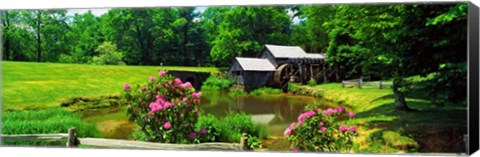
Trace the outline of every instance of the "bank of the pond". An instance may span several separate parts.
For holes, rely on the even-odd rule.
[[[412,93],[408,93],[406,101],[409,107],[417,110],[412,112],[397,111],[395,105],[393,93],[391,89],[372,89],[342,88],[341,84],[337,83],[330,83],[313,86],[309,86],[293,85],[294,87],[309,91],[314,91],[319,92],[321,97],[328,100],[346,105],[352,109],[357,113],[355,120],[350,122],[360,125],[359,131],[359,136],[356,140],[357,145],[354,149],[355,152],[384,152],[388,153],[413,151],[416,152],[443,152],[456,153],[465,151],[465,147],[463,141],[463,135],[466,134],[467,120],[467,111],[464,104],[449,104],[443,107],[437,107],[431,104],[426,96],[418,92]]]
[[[229,112],[233,112],[237,113],[242,112],[250,115],[254,122],[267,127],[268,137],[262,140],[264,146],[273,151],[286,151],[290,149],[287,141],[284,139],[283,132],[291,123],[296,121],[299,114],[302,113],[306,105],[311,104],[318,104],[323,106],[321,108],[335,107],[339,105],[334,103],[323,101],[322,99],[310,96],[290,94],[267,94],[255,95],[251,94],[234,96],[225,91],[219,90],[204,90],[201,99],[202,104],[200,107],[203,114],[211,114],[219,118],[226,116]],[[134,123],[129,121],[126,113],[126,107],[119,105],[121,101],[118,96],[99,96],[95,97],[79,97],[67,99],[61,105],[73,112],[77,112],[81,114],[83,120],[92,124],[96,125],[101,134],[102,138],[124,139],[133,140],[132,135],[138,127]]]

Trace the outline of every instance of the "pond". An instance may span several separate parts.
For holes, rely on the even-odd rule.
[[[216,91],[202,91],[201,104],[200,108],[206,113],[210,113],[218,117],[224,116],[229,112],[244,112],[251,115],[254,121],[266,125],[271,137],[283,137],[283,132],[291,123],[296,121],[297,117],[303,110],[307,104],[325,104],[320,108],[325,108],[333,105],[319,98],[307,96],[288,94],[263,95],[257,96],[253,95],[235,96],[228,95],[226,92]],[[137,126],[128,120],[126,113],[126,107],[112,107],[100,109],[89,110],[82,113],[83,119],[89,122],[95,123],[100,131],[103,138],[126,139],[131,139],[130,136],[135,130]]]

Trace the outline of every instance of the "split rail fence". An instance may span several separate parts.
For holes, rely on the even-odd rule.
[[[135,141],[114,139],[92,138],[78,138],[76,134],[76,128],[70,128],[66,134],[31,134],[9,135],[1,135],[1,139],[6,142],[29,141],[38,141],[61,142],[66,141],[66,147],[78,147],[79,145],[83,145],[98,148],[116,148],[139,149],[147,149],[170,150],[238,150],[236,151],[245,150],[249,150],[247,142],[248,138],[248,135],[244,133],[240,140],[240,143],[230,143],[214,142],[210,143],[190,144],[177,144],[155,143],[151,142]]]

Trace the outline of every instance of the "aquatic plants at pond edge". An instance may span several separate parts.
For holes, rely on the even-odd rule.
[[[297,117],[298,123],[293,123],[285,130],[284,134],[287,140],[289,141],[293,151],[315,151],[342,152],[349,151],[352,147],[353,143],[352,140],[357,134],[357,130],[355,126],[348,126],[339,124],[339,120],[344,118],[351,119],[356,115],[351,111],[347,113],[344,107],[339,107],[337,108],[329,108],[323,111],[318,108],[308,109]]]
[[[42,110],[16,111],[10,112],[6,112],[2,114],[2,134],[10,135],[15,134],[47,134],[66,133],[68,129],[73,127],[77,128],[77,137],[99,137],[99,132],[95,126],[86,122],[82,120],[78,114],[69,112],[67,110],[60,108],[49,108]],[[5,142],[2,144],[9,145],[48,145],[63,146],[66,144],[64,142],[38,141],[18,141],[16,142]]]
[[[175,78],[164,71],[160,71],[158,77],[150,76],[148,83],[142,86],[138,85],[134,87],[128,84],[124,85],[124,96],[126,99],[126,104],[128,105],[127,112],[131,120],[138,124],[141,128],[141,132],[145,135],[146,141],[168,143],[198,143],[200,136],[205,136],[204,131],[201,130],[195,131],[195,125],[198,119],[198,105],[200,105],[200,100],[201,92],[195,92],[195,90],[189,82],[183,83],[179,78]]]

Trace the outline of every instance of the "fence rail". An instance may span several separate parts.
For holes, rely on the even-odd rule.
[[[76,128],[69,129],[67,134],[31,134],[9,135],[1,135],[2,139],[9,142],[24,141],[41,141],[58,142],[62,142],[66,140],[66,147],[76,147],[80,145],[91,146],[101,148],[120,148],[143,149],[173,150],[246,150],[250,149],[247,144],[248,138],[248,134],[243,134],[240,139],[240,143],[228,143],[214,142],[210,143],[190,144],[177,144],[155,143],[151,142],[135,141],[114,139],[92,138],[77,138],[76,132]]]
[[[369,81],[370,79],[370,77],[362,77],[358,79],[347,80],[343,80],[342,83],[342,87],[345,88],[357,87],[360,88],[377,88],[382,89],[391,87],[391,82],[379,81]]]

